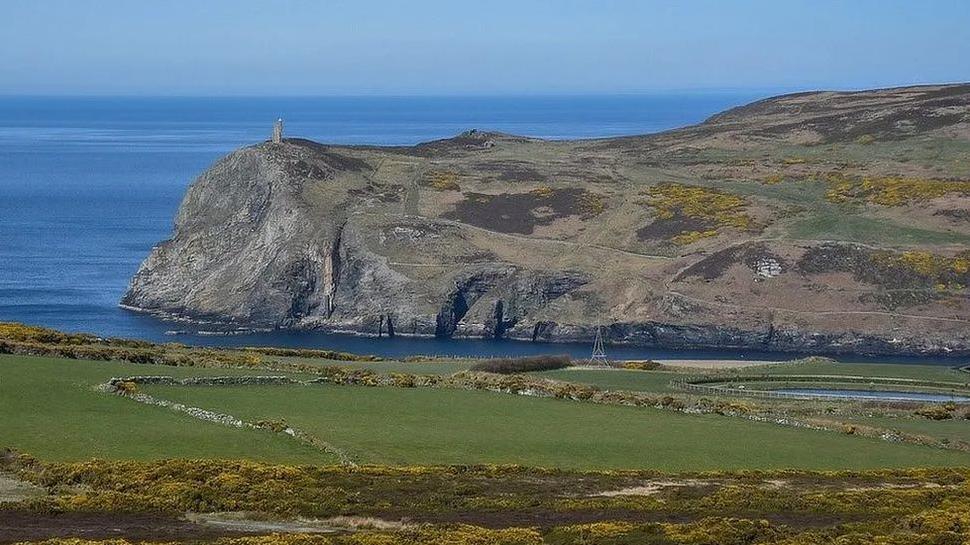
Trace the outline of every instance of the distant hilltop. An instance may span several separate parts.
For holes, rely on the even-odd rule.
[[[652,135],[576,141],[549,141],[476,130],[452,138],[405,147],[338,146],[285,137],[237,150],[215,164],[192,183],[181,205],[172,237],[158,245],[137,272],[122,302],[126,307],[162,315],[229,324],[318,330],[380,336],[401,335],[553,341],[591,340],[601,325],[607,341],[647,346],[884,354],[970,355],[970,84],[957,84],[852,92],[800,93],[763,100],[718,114],[698,125]]]

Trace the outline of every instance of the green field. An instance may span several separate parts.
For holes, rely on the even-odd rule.
[[[902,432],[928,436],[949,441],[961,441],[970,443],[970,422],[959,418],[937,421],[921,418],[895,418],[884,416],[874,416],[870,417],[860,417],[844,419],[850,423],[892,429]]]
[[[809,362],[794,362],[728,370],[703,370],[709,373],[716,373],[726,375],[843,375],[877,377],[887,377],[949,382],[970,383],[970,374],[944,365],[920,365],[865,363],[841,363],[829,360],[818,360]],[[591,385],[604,389],[664,393],[676,393],[681,391],[670,386],[671,381],[693,375],[685,371],[644,371],[636,370],[571,368],[532,374],[539,377]]]
[[[281,420],[345,451],[358,462],[388,464],[450,464],[495,463],[571,468],[649,468],[667,470],[690,470],[799,467],[821,469],[953,465],[970,465],[968,453],[782,426],[717,415],[692,415],[655,409],[603,405],[455,389],[334,386],[329,385],[209,387],[141,386],[142,392],[231,415],[248,421]],[[0,356],[0,446],[12,447],[48,460],[78,460],[94,457],[118,459],[201,458],[240,458],[291,463],[333,463],[337,460],[281,434],[227,427],[97,391],[94,387],[112,377],[144,374],[183,376],[242,374],[280,374],[268,369],[222,369],[158,366],[18,356]],[[607,389],[667,392],[670,380],[681,373],[633,371],[562,370],[535,374],[546,378],[595,384]],[[944,367],[887,365],[813,363],[770,367],[773,373],[864,374],[958,380],[966,375]],[[467,367],[466,363],[366,363],[366,367],[385,372],[428,369],[442,373]],[[917,434],[932,426],[957,440],[965,437],[958,427],[966,422],[941,423],[912,419],[899,420]]]
[[[892,246],[915,244],[933,244],[966,243],[970,238],[960,233],[914,227],[890,220],[865,215],[860,207],[850,204],[836,204],[825,200],[826,183],[804,180],[790,180],[774,185],[746,182],[716,182],[718,187],[727,188],[736,193],[765,199],[796,208],[800,213],[768,227],[767,232],[772,236],[804,240],[834,240],[853,241]]]
[[[142,405],[120,397],[95,391],[94,386],[113,377],[139,374],[185,376],[240,374],[267,374],[258,370],[204,369],[167,367],[108,362],[93,362],[20,356],[0,356],[0,447],[11,447],[46,460],[78,460],[95,457],[115,459],[210,458],[236,458],[297,463],[332,463],[333,458],[283,437],[262,431],[241,430],[204,422],[164,409]]]
[[[970,454],[782,426],[714,415],[689,415],[655,409],[600,405],[464,390],[312,386],[211,387],[145,387],[145,391],[157,396],[228,413],[248,420],[280,419],[338,447],[360,462],[386,464],[451,464],[490,463],[577,468],[650,468],[666,470],[698,470],[796,467],[826,469],[970,464]]]
[[[875,377],[885,377],[915,379],[934,381],[970,383],[970,374],[946,365],[919,365],[884,363],[841,363],[829,360],[816,360],[809,362],[803,362],[745,369],[738,371],[742,374],[753,375],[767,374],[774,375],[845,375]]]
[[[810,239],[852,241],[862,241],[873,244],[883,244],[889,246],[898,246],[910,244],[937,244],[966,243],[970,237],[961,234],[929,230],[906,226],[896,222],[849,214],[842,210],[835,208],[820,211],[792,223],[789,227],[790,236],[796,239]]]

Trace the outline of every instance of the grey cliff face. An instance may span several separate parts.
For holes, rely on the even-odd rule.
[[[336,226],[326,222],[306,230],[304,211],[297,194],[299,187],[292,185],[270,149],[247,148],[222,159],[191,185],[176,219],[173,237],[157,246],[132,280],[122,304],[149,310],[157,310],[192,318],[281,326],[295,307],[315,301],[299,301],[314,284],[332,252],[325,242],[333,239]]]
[[[278,328],[305,328],[373,335],[500,337],[524,316],[587,282],[583,274],[573,272],[540,272],[506,264],[453,262],[439,282],[422,283],[392,268],[386,255],[377,254],[368,246],[376,231],[366,212],[352,213],[354,188],[336,187],[333,194],[311,204],[304,200],[308,183],[334,181],[340,171],[312,168],[313,178],[303,178],[304,171],[292,167],[314,160],[312,150],[297,144],[262,144],[240,150],[219,161],[192,184],[181,205],[172,238],[157,245],[132,280],[121,304],[130,308],[189,319]],[[422,237],[437,240],[461,237],[451,225],[401,215],[391,227],[376,225],[378,233],[410,242]]]
[[[189,319],[255,327],[307,329],[379,336],[405,335],[462,338],[508,338],[526,341],[588,341],[605,325],[611,342],[645,346],[887,354],[970,354],[970,250],[970,226],[957,211],[970,208],[970,187],[955,170],[943,185],[930,177],[961,162],[946,158],[925,172],[914,161],[894,161],[902,139],[915,148],[945,139],[950,149],[970,151],[970,86],[951,86],[845,94],[794,95],[736,109],[696,127],[652,136],[573,142],[552,142],[472,131],[451,139],[398,148],[327,146],[296,138],[237,150],[216,163],[191,185],[180,207],[171,238],[156,246],[133,278],[121,304],[132,309]],[[854,175],[926,182],[933,198],[899,202],[868,196],[873,182],[848,191]],[[839,188],[838,214],[853,215],[853,225],[879,225],[854,239],[833,241],[824,230],[834,207],[831,188]],[[854,122],[851,134],[867,130],[862,145],[840,133],[832,111]],[[777,145],[812,158],[763,163]],[[908,233],[930,233],[926,241],[892,240],[892,224]],[[845,157],[858,162],[861,153],[872,158],[853,171]],[[818,186],[836,171],[838,185]],[[790,111],[805,118],[792,129]],[[792,178],[780,184],[765,173]],[[805,226],[823,226],[817,235]]]

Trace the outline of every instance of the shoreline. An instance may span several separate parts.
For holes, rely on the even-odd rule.
[[[559,353],[567,353],[577,359],[587,358],[592,347],[592,340],[563,339],[559,340],[535,340],[513,337],[498,339],[475,337],[456,337],[440,338],[429,335],[396,334],[394,338],[340,326],[328,329],[278,328],[234,324],[211,319],[199,319],[158,310],[148,309],[119,304],[119,308],[139,315],[152,317],[162,323],[197,326],[213,326],[213,330],[186,330],[166,331],[167,339],[153,339],[142,335],[137,338],[154,342],[178,342],[228,348],[247,346],[328,349],[400,359],[417,356],[441,358],[474,358],[511,357]],[[955,353],[872,353],[853,351],[808,351],[768,349],[754,347],[698,345],[693,347],[645,345],[628,342],[607,342],[607,354],[613,361],[635,361],[649,359],[664,362],[737,362],[741,366],[751,366],[748,362],[777,363],[812,357],[823,357],[846,363],[898,363],[902,364],[970,366],[970,354]],[[360,343],[384,343],[383,350],[373,351]],[[238,342],[248,336],[258,337],[250,342]],[[467,352],[475,347],[482,349],[478,354]],[[292,337],[306,337],[295,344]]]

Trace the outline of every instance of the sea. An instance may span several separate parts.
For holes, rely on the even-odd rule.
[[[130,279],[155,244],[169,237],[175,212],[188,185],[213,162],[233,149],[267,139],[277,116],[285,119],[286,134],[334,144],[402,145],[443,138],[474,128],[551,139],[574,139],[653,133],[700,122],[719,111],[766,97],[767,93],[721,91],[613,96],[434,97],[250,97],[230,98],[146,97],[0,97],[0,319],[104,336],[222,346],[268,345],[335,349],[393,357],[416,355],[499,356],[556,353],[588,356],[590,345],[439,339],[377,339],[306,332],[276,331],[220,336],[117,307]],[[614,358],[660,358],[789,359],[789,354],[724,351],[673,351],[614,346],[609,351]]]

